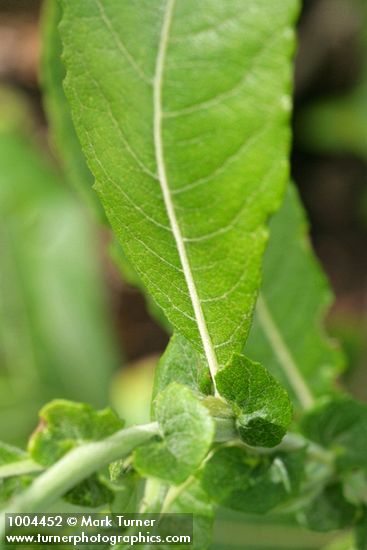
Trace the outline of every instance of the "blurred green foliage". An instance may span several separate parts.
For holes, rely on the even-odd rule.
[[[20,443],[36,425],[38,408],[52,397],[62,397],[90,402],[94,407],[107,403],[110,374],[116,368],[118,361],[111,325],[107,312],[103,281],[98,258],[99,238],[85,212],[44,153],[29,144],[36,137],[23,129],[31,126],[24,100],[8,90],[2,90],[0,140],[0,236],[2,265],[0,282],[0,438],[13,443]]]
[[[360,33],[358,39],[358,46],[361,67],[359,79],[354,89],[333,96],[321,98],[313,102],[300,113],[298,120],[298,136],[302,145],[311,150],[326,153],[350,153],[367,160],[367,5],[365,0],[348,0],[348,9],[353,11],[360,22]]]
[[[232,512],[224,509],[219,509],[214,526],[214,543],[210,550],[263,550],[320,550],[326,548],[328,544],[340,538],[338,535],[312,532],[295,524],[290,517],[272,514],[264,517]],[[350,546],[348,550],[354,550]],[[347,550],[346,546],[342,549]]]

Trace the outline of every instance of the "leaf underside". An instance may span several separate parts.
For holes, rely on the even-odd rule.
[[[292,25],[297,9],[297,0],[268,1],[168,0],[143,0],[139,2],[63,0],[64,16],[60,29],[64,45],[64,58],[67,69],[65,86],[73,111],[73,118],[107,215],[127,255],[144,283],[171,323],[194,344],[199,351],[204,351],[212,374],[229,359],[234,350],[241,351],[248,332],[260,277],[260,266],[267,235],[265,224],[268,216],[279,204],[288,173],[289,124],[291,77],[291,57],[294,47]]]

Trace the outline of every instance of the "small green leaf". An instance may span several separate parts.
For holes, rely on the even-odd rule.
[[[157,397],[155,407],[156,417],[160,425],[163,440],[150,442],[135,451],[134,456],[134,463],[136,468],[142,475],[154,477],[178,484],[184,481],[200,464],[208,452],[214,436],[215,428],[214,422],[206,408],[189,388],[173,382],[162,392]]]
[[[200,355],[193,347],[188,340],[181,335],[177,333],[171,337],[169,344],[166,349],[158,364],[155,374],[153,393],[153,399],[173,381],[183,384],[204,395],[210,395],[213,390],[212,383],[208,366],[204,356]]]
[[[367,469],[367,405],[357,401],[349,397],[340,397],[329,401],[318,406],[309,412],[301,421],[301,430],[307,438],[334,452],[337,466],[342,470],[349,470],[355,468]]]
[[[203,487],[213,501],[223,506],[236,510],[248,513],[264,514],[278,505],[287,501],[297,494],[303,474],[304,450],[296,451],[289,453],[277,453],[271,456],[263,457],[252,455],[242,448],[234,446],[220,448],[210,459],[206,464],[200,476]]]
[[[90,405],[61,400],[55,400],[45,406],[40,412],[40,425],[30,439],[29,444],[29,451],[32,458],[38,463],[48,466],[52,464],[73,448],[84,443],[103,439],[123,428],[123,423],[110,408],[96,412]]]
[[[251,361],[243,355],[235,354],[230,364],[219,371],[216,377],[218,392],[233,405],[237,418],[237,423],[241,437],[246,443],[252,446],[272,447],[278,444],[284,436],[292,418],[292,408],[286,392],[282,387],[269,373],[262,365]]]
[[[333,482],[324,488],[302,513],[299,514],[299,520],[309,528],[316,531],[329,531],[338,529],[342,529],[351,525],[356,521],[357,515],[357,508],[346,500],[343,492],[341,484],[337,482]]]

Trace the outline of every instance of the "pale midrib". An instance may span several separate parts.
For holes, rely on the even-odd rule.
[[[189,262],[180,228],[176,216],[171,194],[168,183],[164,157],[162,131],[162,88],[165,58],[167,47],[175,0],[168,0],[166,6],[158,52],[157,56],[155,76],[153,84],[154,118],[154,141],[158,174],[165,205],[178,251],[195,316],[213,382],[215,389],[215,376],[218,369],[218,365],[216,356],[206,323]]]
[[[257,313],[260,324],[274,352],[278,359],[280,364],[302,407],[306,409],[310,408],[314,403],[314,398],[310,389],[301,374],[288,348],[273,319],[263,296],[260,294],[257,303]]]

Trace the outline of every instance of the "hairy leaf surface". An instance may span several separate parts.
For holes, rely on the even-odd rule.
[[[198,353],[192,346],[189,341],[176,332],[171,338],[169,343],[156,368],[152,399],[154,404],[155,397],[173,381],[183,384],[204,395],[210,395],[212,392],[212,384],[208,367],[204,356]]]
[[[340,372],[343,361],[342,355],[326,338],[322,324],[322,319],[332,299],[328,284],[312,251],[307,235],[307,222],[296,190],[292,184],[288,190],[283,205],[270,222],[270,241],[265,255],[263,273],[263,281],[254,321],[245,350],[245,354],[255,358],[268,368],[288,389],[296,405],[306,408],[312,404],[315,398],[331,392],[336,375]]]
[[[248,513],[264,514],[286,500],[297,494],[303,474],[304,451],[300,450],[290,453],[278,453],[273,456],[265,457],[253,456],[242,448],[233,446],[220,448],[208,461],[200,477],[203,487],[213,501],[226,507]]]
[[[47,466],[51,465],[76,446],[89,441],[97,441],[105,438],[122,428],[123,423],[110,408],[99,411],[95,411],[90,405],[61,400],[55,400],[45,406],[40,412],[40,425],[29,441],[29,451],[32,458],[37,462]]]
[[[162,430],[162,440],[150,442],[135,451],[134,465],[142,475],[154,477],[175,483],[181,483],[198,467],[208,451],[213,440],[215,427],[214,422],[207,410],[189,388],[176,383],[173,383],[158,395],[155,410],[156,416]]]
[[[126,253],[142,280],[175,327],[205,353],[212,373],[227,362],[233,350],[241,351],[248,332],[259,281],[261,260],[266,240],[265,220],[279,203],[288,173],[288,165],[291,57],[294,47],[292,26],[298,6],[297,0],[202,1],[186,0],[144,0],[140,2],[63,0],[64,14],[61,30],[67,74],[65,86],[73,111],[73,118],[108,217]]]

